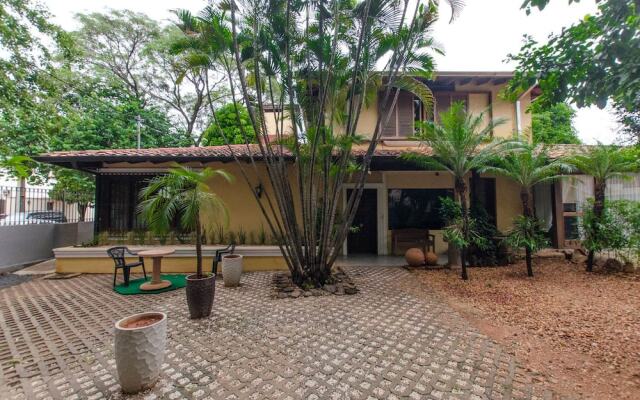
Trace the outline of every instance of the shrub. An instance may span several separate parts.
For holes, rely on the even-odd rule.
[[[542,223],[538,218],[532,217],[527,217],[523,215],[519,215],[514,219],[513,228],[509,231],[505,240],[508,245],[514,248],[528,248],[534,252],[548,245],[548,242],[545,231],[542,227]]]
[[[440,213],[447,225],[444,229],[443,234],[444,240],[454,245],[458,248],[466,248],[472,246],[476,248],[480,251],[486,250],[490,244],[489,238],[483,236],[482,225],[477,219],[470,215],[468,219],[468,227],[467,232],[463,232],[463,225],[462,210],[459,204],[449,197],[441,197]]]
[[[581,231],[584,236],[583,245],[586,249],[595,252],[612,251],[619,257],[626,261],[637,260],[640,256],[640,202],[625,200],[606,201],[603,214],[598,220],[593,213],[593,200],[589,198],[581,222]]]

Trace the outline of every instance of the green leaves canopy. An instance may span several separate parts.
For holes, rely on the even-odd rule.
[[[246,143],[245,138],[251,143],[256,143],[256,137],[246,107],[240,104],[229,103],[216,110],[216,117],[217,123],[213,124],[205,131],[203,145],[214,146],[225,145],[227,142],[231,144],[242,144]]]
[[[194,231],[196,236],[197,276],[202,276],[202,259],[201,238],[203,233],[212,231],[216,225],[226,225],[228,218],[227,208],[222,199],[213,192],[211,186],[216,178],[221,178],[228,181],[232,181],[232,176],[223,170],[207,168],[197,171],[186,167],[178,166],[170,169],[169,173],[153,178],[146,187],[142,189],[139,196],[141,200],[138,209],[150,228],[156,233],[165,234],[171,229],[173,222],[177,220],[181,228],[189,232]],[[220,215],[224,216],[223,221],[219,220]]]
[[[534,101],[530,108],[532,116],[532,120],[533,144],[580,144],[581,142],[573,125],[573,119],[575,115],[575,110],[570,106],[565,103],[558,103],[545,108],[541,103]]]
[[[69,35],[50,22],[51,16],[46,9],[36,2],[28,0],[0,0],[0,153],[4,158],[10,155],[33,155],[47,149],[47,137],[56,130],[59,121],[56,102],[51,100],[50,92],[56,90],[51,74],[53,69],[51,48],[66,53],[69,45]]]
[[[596,146],[590,146],[587,151],[574,155],[567,159],[567,162],[573,166],[580,172],[584,174],[593,176],[596,181],[605,182],[609,179],[619,177],[623,178],[627,176],[629,172],[637,170],[640,165],[638,159],[632,159],[617,146],[605,145],[600,143]]]
[[[525,190],[530,191],[535,185],[549,182],[557,179],[572,170],[572,166],[562,159],[549,159],[548,150],[545,146],[539,146],[523,142],[519,146],[517,150],[503,157],[494,159],[491,164],[479,169],[484,172],[496,174],[504,176],[512,180]]]
[[[603,109],[609,99],[629,110],[637,109],[640,102],[638,95],[640,91],[640,13],[637,0],[608,0],[598,2],[598,12],[594,15],[588,15],[579,22],[550,37],[546,44],[540,44],[531,37],[525,36],[525,43],[518,54],[508,56],[517,64],[515,78],[510,82],[507,92],[512,96],[516,96],[537,82],[542,90],[542,95],[538,100],[547,106],[564,101],[574,102],[579,107],[595,105]],[[543,8],[549,0],[527,0],[523,6],[527,7],[531,5]]]
[[[450,109],[440,115],[441,122],[426,121],[415,136],[421,143],[421,147],[428,155],[421,152],[408,153],[404,158],[418,164],[427,169],[446,170],[457,179],[462,179],[473,170],[484,168],[497,156],[505,153],[514,147],[514,143],[505,141],[493,140],[491,133],[495,127],[505,122],[499,119],[486,122],[484,113],[474,115],[466,113],[466,105],[461,102],[456,102],[451,105]]]

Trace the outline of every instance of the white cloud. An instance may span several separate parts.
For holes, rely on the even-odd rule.
[[[562,28],[578,21],[589,13],[594,13],[596,9],[595,0],[585,0],[569,5],[567,0],[554,0],[541,12],[535,10],[528,16],[520,7],[522,0],[467,0],[461,15],[454,23],[448,24],[449,12],[443,8],[442,17],[435,27],[434,33],[435,39],[445,47],[446,55],[437,57],[437,65],[439,70],[465,70],[472,71],[505,70],[513,69],[514,65],[504,63],[507,54],[516,52],[520,49],[523,34],[528,34],[539,40],[543,40],[553,32],[560,32]],[[103,11],[108,8],[118,9],[125,8],[144,13],[157,20],[166,21],[171,18],[170,9],[183,8],[196,12],[206,5],[206,1],[198,0],[97,0],[87,1],[43,0],[55,16],[54,21],[66,29],[73,29],[77,27],[73,15],[79,12]],[[575,123],[581,139],[588,143],[592,143],[596,140],[606,143],[614,141],[616,124],[610,111],[605,111],[592,107],[578,111]]]

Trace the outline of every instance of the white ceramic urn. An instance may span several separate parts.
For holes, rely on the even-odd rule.
[[[239,285],[242,272],[243,256],[236,254],[231,254],[222,256],[222,267],[223,281],[225,286],[230,287],[234,287]]]
[[[147,312],[128,316],[115,323],[115,355],[117,370],[122,391],[126,393],[135,393],[153,387],[159,378],[161,367],[164,361],[167,333],[167,317],[165,313],[159,312]],[[135,324],[145,320],[153,322],[145,326],[136,327]]]

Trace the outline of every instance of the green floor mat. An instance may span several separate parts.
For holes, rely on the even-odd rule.
[[[165,292],[181,288],[186,286],[186,276],[173,274],[169,275],[162,274],[161,279],[170,281],[172,285],[166,288],[155,290],[146,291],[140,290],[140,286],[151,278],[149,275],[147,279],[143,278],[135,279],[130,281],[128,286],[124,286],[124,283],[119,284],[114,287],[114,290],[120,294],[124,295],[145,294],[153,294]]]

